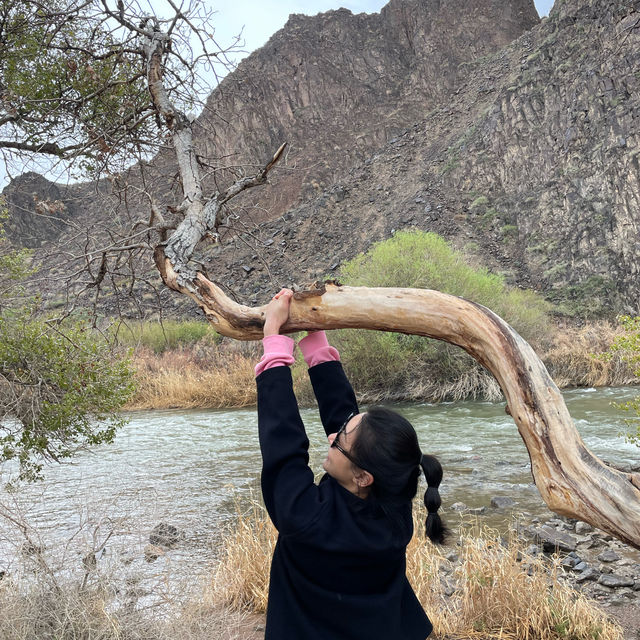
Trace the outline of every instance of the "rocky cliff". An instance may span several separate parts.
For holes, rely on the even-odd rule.
[[[297,203],[314,197],[325,187],[341,179],[347,169],[363,162],[376,150],[449,97],[468,75],[470,62],[496,52],[539,22],[532,0],[505,2],[501,0],[391,0],[379,14],[358,14],[342,9],[313,16],[292,15],[284,28],[275,34],[263,48],[253,54],[212,93],[200,122],[203,154],[215,159],[232,153],[240,162],[263,162],[286,140],[289,144],[287,170],[279,173],[269,194],[260,195],[260,207],[267,210],[270,217],[282,213]]]
[[[263,288],[310,280],[330,273],[343,261],[402,227],[439,231],[486,266],[504,274],[511,282],[535,288],[580,314],[616,310],[638,311],[640,305],[639,160],[640,8],[629,0],[558,0],[549,18],[539,21],[532,1],[393,0],[377,15],[353,15],[344,9],[312,17],[294,16],[265,46],[245,60],[212,95],[198,125],[202,156],[227,159],[232,151],[235,164],[262,163],[284,139],[291,143],[286,167],[279,168],[271,186],[246,198],[239,208],[245,218],[263,221],[258,230],[230,236],[225,248],[201,255],[211,276],[252,302],[264,299]],[[70,214],[86,221],[99,215],[109,197],[109,185],[85,185],[66,195]],[[170,200],[173,165],[169,155],[162,155],[152,167],[153,183],[160,196]],[[100,207],[88,194],[99,193]]]
[[[636,313],[640,307],[639,183],[640,67],[640,13],[635,3],[598,0],[557,2],[551,16],[497,52],[461,65],[465,79],[423,118],[400,133],[314,199],[290,211],[283,221],[269,226],[284,259],[272,269],[283,282],[292,270],[285,257],[317,256],[298,265],[300,280],[331,272],[338,263],[397,229],[407,226],[439,232],[514,283],[538,289],[569,310],[582,314],[623,310]],[[265,268],[239,246],[225,258],[229,283],[237,286],[246,267]]]

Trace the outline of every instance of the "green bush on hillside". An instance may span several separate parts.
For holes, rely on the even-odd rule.
[[[404,287],[431,289],[462,297],[485,306],[499,315],[535,346],[541,344],[551,331],[547,314],[551,306],[533,292],[508,287],[502,277],[489,273],[486,269],[470,266],[463,255],[455,250],[441,237],[434,233],[402,231],[390,239],[376,243],[365,253],[344,264],[341,270],[341,281],[351,286]],[[403,390],[409,390],[409,396],[419,396],[421,388],[430,396],[443,397],[482,394],[477,385],[481,378],[478,364],[461,349],[445,343],[420,337],[374,331],[344,330],[337,333],[337,343],[354,383],[359,390],[390,398],[403,396]],[[469,382],[462,386],[456,383],[464,376]]]

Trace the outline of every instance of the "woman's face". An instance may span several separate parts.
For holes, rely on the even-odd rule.
[[[357,490],[358,485],[357,480],[359,470],[355,466],[348,456],[358,435],[360,422],[364,414],[361,413],[354,416],[349,420],[344,428],[338,433],[333,433],[328,436],[329,447],[327,456],[323,462],[323,466],[324,470],[346,488],[351,491]],[[338,438],[337,444],[340,448],[334,445],[335,438]]]

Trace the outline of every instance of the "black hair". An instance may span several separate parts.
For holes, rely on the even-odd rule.
[[[436,457],[422,454],[415,429],[408,420],[395,411],[381,407],[373,407],[364,414],[358,427],[358,435],[351,448],[351,453],[375,479],[370,490],[386,512],[390,513],[394,508],[410,502],[416,496],[420,467],[424,473],[428,485],[423,501],[428,511],[425,527],[427,537],[435,543],[443,543],[449,532],[437,512],[441,504],[438,488],[442,479],[442,467]]]

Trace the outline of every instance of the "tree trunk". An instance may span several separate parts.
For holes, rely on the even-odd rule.
[[[561,394],[533,349],[504,321],[488,309],[472,302],[436,291],[415,289],[347,287],[334,283],[327,283],[295,294],[291,304],[290,319],[282,329],[283,333],[318,329],[363,328],[426,336],[452,343],[464,349],[495,376],[507,400],[507,412],[513,417],[529,452],[534,481],[549,508],[559,514],[582,520],[610,533],[630,545],[640,549],[640,474],[624,473],[607,466],[586,448],[568,412]],[[256,340],[262,337],[264,307],[251,308],[233,302],[211,281],[199,273],[189,289],[180,285],[170,263],[159,248],[156,253],[157,265],[167,286],[191,296],[197,302],[217,331],[223,335],[242,340]]]

